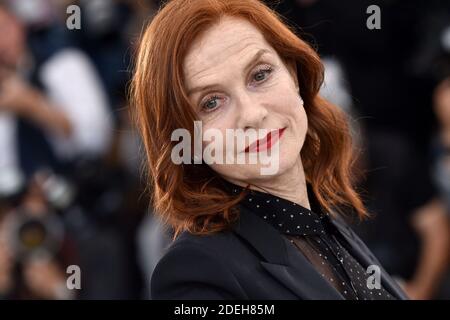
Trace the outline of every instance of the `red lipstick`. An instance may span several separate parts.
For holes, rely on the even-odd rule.
[[[286,128],[285,128],[280,129],[271,131],[263,138],[256,141],[247,147],[245,148],[245,152],[258,152],[266,150],[270,150],[273,145],[281,138]]]

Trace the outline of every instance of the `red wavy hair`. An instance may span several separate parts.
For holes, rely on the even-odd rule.
[[[171,150],[176,143],[171,141],[171,135],[174,129],[185,128],[193,134],[193,122],[199,119],[189,101],[184,83],[182,62],[193,40],[224,16],[232,16],[246,19],[259,29],[269,43],[286,63],[296,63],[298,79],[308,119],[308,130],[301,154],[307,182],[311,184],[316,197],[325,210],[331,211],[346,207],[362,218],[367,214],[362,201],[352,185],[354,154],[346,115],[337,107],[320,97],[318,93],[323,81],[323,66],[318,55],[308,44],[298,37],[290,26],[271,9],[258,0],[173,0],[167,2],[147,27],[140,40],[130,90],[131,106],[134,119],[142,137],[146,155],[148,183],[155,212],[168,224],[174,228],[175,236],[185,230],[195,234],[206,234],[226,230],[239,216],[236,204],[246,195],[230,196],[221,185],[221,178],[207,164],[177,165],[171,161]]]

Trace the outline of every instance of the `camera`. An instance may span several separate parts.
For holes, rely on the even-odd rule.
[[[55,256],[61,247],[65,233],[63,221],[57,214],[50,210],[43,212],[35,213],[23,208],[20,208],[8,216],[5,222],[7,225],[7,240],[14,255],[18,261],[23,261],[45,255],[51,257]]]

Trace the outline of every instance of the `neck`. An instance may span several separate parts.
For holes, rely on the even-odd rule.
[[[308,197],[305,175],[300,155],[296,162],[289,170],[279,175],[270,178],[258,179],[242,182],[226,177],[225,179],[233,183],[244,187],[250,182],[250,189],[272,194],[279,197],[296,203],[306,208],[311,209]]]

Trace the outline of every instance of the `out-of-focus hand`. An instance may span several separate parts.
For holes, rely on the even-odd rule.
[[[419,260],[414,274],[409,282],[405,284],[405,292],[413,299],[429,299],[433,298],[439,288],[448,266],[450,247],[450,223],[445,206],[442,200],[438,198],[434,198],[414,212],[411,222],[420,239],[421,245],[421,250],[419,256]]]
[[[48,299],[63,299],[67,297],[61,295],[61,288],[65,288],[66,284],[66,280],[62,271],[55,261],[42,258],[29,261],[24,267],[24,279],[28,288],[37,298]]]
[[[0,111],[8,111],[33,121],[43,128],[51,130],[68,137],[72,132],[72,125],[66,113],[54,107],[48,98],[30,85],[15,73],[5,69],[0,66]]]
[[[446,211],[445,207],[441,200],[435,199],[428,203],[424,206],[416,210],[412,217],[411,222],[416,231],[422,234],[431,234],[435,235],[438,233],[448,233],[449,220]]]
[[[405,292],[408,297],[412,300],[428,300],[432,298],[432,293],[427,290],[421,286],[416,284],[412,282],[406,282],[401,285],[402,288]]]
[[[4,110],[18,114],[25,112],[26,108],[30,101],[32,101],[35,94],[34,89],[30,86],[22,79],[18,75],[14,74],[9,74],[2,77],[2,80],[0,82],[0,110]]]

